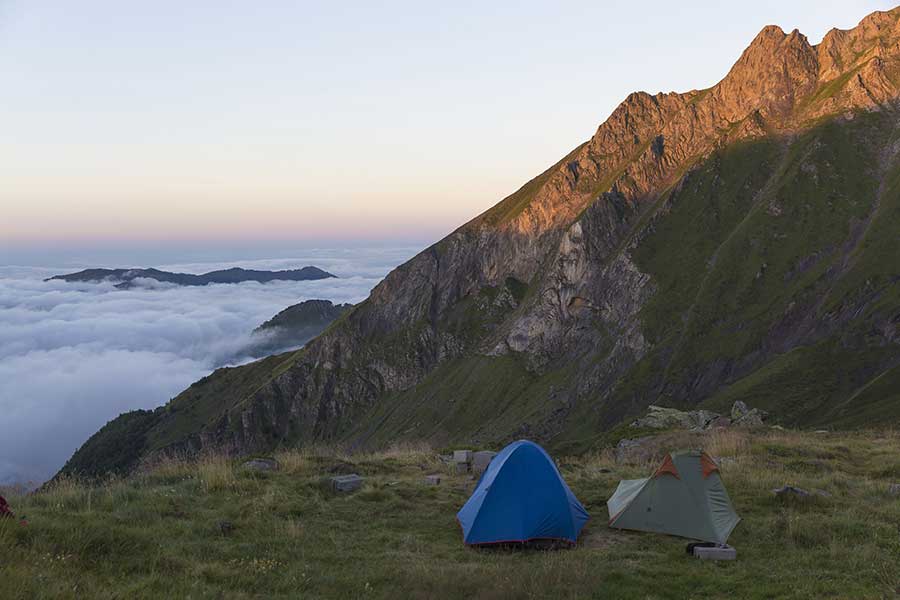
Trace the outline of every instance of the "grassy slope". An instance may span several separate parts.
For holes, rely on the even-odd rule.
[[[721,469],[741,522],[729,541],[739,550],[734,563],[701,562],[685,556],[683,539],[660,535],[612,530],[607,527],[605,503],[620,478],[647,476],[651,464],[616,465],[606,452],[560,460],[563,475],[593,517],[575,549],[556,551],[481,551],[464,548],[454,516],[475,485],[465,476],[446,476],[440,487],[425,487],[421,477],[444,468],[427,449],[396,450],[374,455],[335,456],[322,450],[279,454],[284,469],[274,474],[250,473],[214,456],[195,464],[163,463],[150,472],[92,488],[64,480],[45,493],[11,499],[15,510],[28,516],[28,526],[0,520],[0,598],[280,597],[327,598],[591,598],[823,598],[881,598],[900,593],[899,539],[900,503],[886,493],[888,483],[900,479],[900,435],[896,433],[810,434],[774,431],[751,434],[735,431],[698,437],[685,433],[659,437],[658,451],[701,444],[717,455],[734,458]],[[358,471],[368,478],[363,489],[349,496],[334,496],[321,483],[329,471]],[[786,483],[825,490],[833,496],[800,503],[777,500],[768,490]],[[223,536],[217,525],[222,519],[233,523],[233,533]]]
[[[660,290],[642,312],[646,332],[658,347],[624,380],[621,392],[637,394],[662,372],[667,380],[688,380],[709,361],[739,358],[755,351],[794,305],[809,305],[822,296],[835,299],[822,307],[822,314],[866,284],[877,286],[885,310],[896,310],[900,299],[888,283],[898,278],[897,192],[889,187],[863,245],[854,253],[851,270],[835,283],[828,279],[841,261],[850,231],[872,210],[879,187],[873,171],[878,162],[877,148],[884,144],[891,127],[884,115],[863,115],[848,123],[826,122],[791,141],[782,160],[772,142],[741,144],[713,157],[672,198],[670,211],[658,220],[633,255],[638,266],[660,283]],[[789,371],[778,363],[796,363],[796,357],[774,356],[767,370],[785,375],[779,380],[769,380],[765,396],[797,397],[797,402],[773,401],[769,407],[789,419],[810,422],[808,409],[821,397],[821,387],[802,375],[809,363]],[[864,367],[868,350],[843,353],[797,351],[802,355],[819,359],[839,356]],[[846,372],[846,363],[831,362],[825,367]],[[840,386],[841,400],[856,389]],[[884,348],[871,350],[872,355],[892,352]],[[758,382],[763,371],[748,376]],[[844,333],[859,325],[849,324]]]

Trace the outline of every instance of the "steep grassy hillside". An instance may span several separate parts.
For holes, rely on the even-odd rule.
[[[729,541],[739,550],[734,563],[701,562],[684,554],[686,540],[662,535],[608,529],[605,502],[621,478],[646,477],[654,463],[616,464],[608,451],[559,459],[563,475],[592,517],[575,549],[555,551],[479,550],[464,548],[454,516],[475,485],[468,476],[446,474],[440,487],[425,486],[423,476],[446,469],[426,447],[348,456],[317,448],[279,453],[282,469],[273,473],[250,472],[222,457],[208,457],[192,463],[166,460],[145,472],[91,487],[63,479],[37,495],[11,498],[14,509],[28,517],[28,526],[0,519],[0,598],[149,598],[153,597],[452,598],[887,598],[900,594],[900,502],[887,493],[889,483],[900,480],[900,437],[895,433],[830,434],[726,431],[713,434],[663,434],[647,445],[660,453],[682,446],[703,446],[722,459],[721,473],[741,520]],[[333,495],[322,480],[334,472],[359,472],[367,478],[363,489],[350,495]],[[804,501],[784,501],[769,491],[786,483],[829,493]]]

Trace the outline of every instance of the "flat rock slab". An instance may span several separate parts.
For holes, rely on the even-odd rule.
[[[279,469],[280,465],[276,460],[267,458],[258,458],[249,460],[243,463],[243,467],[249,469],[257,471],[274,471]]]
[[[453,463],[464,463],[469,464],[472,460],[472,452],[469,450],[456,450],[453,454]]]
[[[472,463],[472,467],[474,472],[478,473],[482,472],[486,469],[497,453],[490,451],[480,451],[473,454]]]
[[[350,474],[331,477],[331,483],[332,489],[336,492],[348,492],[356,490],[360,488],[364,480],[364,479],[357,474]]]
[[[694,556],[700,559],[709,560],[736,560],[736,549],[730,546],[718,547],[706,547],[698,546],[693,549]]]
[[[429,475],[425,477],[424,482],[427,485],[433,485],[435,486],[440,484],[441,480],[440,475]]]

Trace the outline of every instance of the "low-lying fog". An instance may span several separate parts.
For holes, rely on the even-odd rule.
[[[314,251],[295,258],[243,261],[156,265],[93,264],[58,268],[0,266],[0,484],[31,481],[38,483],[52,476],[78,446],[102,425],[126,410],[157,407],[218,366],[249,361],[245,352],[252,329],[286,307],[306,299],[326,299],[338,303],[359,303],[390,270],[414,254],[414,248]],[[170,271],[200,273],[233,266],[274,270],[298,268],[313,264],[340,277],[321,281],[224,284],[193,288],[157,284],[125,290],[115,289],[112,283],[43,282],[46,277],[90,267],[156,267]]]

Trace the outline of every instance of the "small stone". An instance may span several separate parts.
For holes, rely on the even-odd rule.
[[[894,496],[900,496],[900,483],[893,483],[888,486],[888,494]]]
[[[811,492],[798,487],[786,485],[781,488],[773,489],[772,493],[779,497],[791,497],[805,499],[813,496],[817,496],[825,498],[830,498],[832,495],[827,491],[819,489],[813,489]]]
[[[279,469],[280,467],[279,463],[275,460],[270,458],[255,458],[247,461],[243,463],[243,467],[251,470],[260,471],[274,471]]]
[[[736,551],[733,547],[725,545],[727,546],[712,546],[714,547],[698,546],[694,547],[693,552],[694,556],[700,559],[711,560],[736,560]]]
[[[630,462],[643,462],[651,459],[651,451],[643,445],[652,438],[646,437],[643,438],[629,439],[623,439],[619,441],[615,450],[615,459],[617,463]]]
[[[336,476],[331,478],[331,483],[333,491],[338,492],[350,492],[359,489],[363,483],[364,479],[357,474],[352,474]]]
[[[427,475],[424,480],[425,485],[430,485],[435,486],[440,484],[441,480],[440,475]]]
[[[228,536],[234,529],[234,524],[228,521],[220,521],[216,524],[219,531],[223,536]]]

